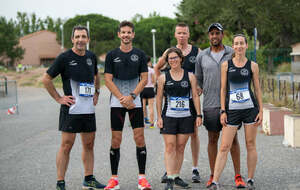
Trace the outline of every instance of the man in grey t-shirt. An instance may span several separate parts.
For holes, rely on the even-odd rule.
[[[203,113],[204,119],[203,123],[208,131],[208,154],[211,172],[211,176],[206,185],[209,188],[212,182],[215,164],[215,162],[218,150],[218,142],[220,131],[222,130],[222,126],[220,122],[220,69],[221,63],[228,60],[232,58],[233,51],[231,47],[222,45],[223,33],[223,28],[221,24],[217,23],[214,23],[209,26],[208,31],[208,35],[210,42],[211,46],[199,53],[196,59],[195,74],[197,78],[198,84],[204,96],[203,103]],[[236,135],[232,145],[231,154],[233,161],[235,173],[235,178],[236,186],[239,186],[245,184],[242,180],[240,173],[240,150],[238,140]]]

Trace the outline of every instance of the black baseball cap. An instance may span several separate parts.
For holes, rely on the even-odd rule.
[[[219,30],[219,31],[223,31],[223,28],[221,24],[219,23],[215,23],[211,24],[208,28],[208,32],[209,32],[213,29],[215,28]]]

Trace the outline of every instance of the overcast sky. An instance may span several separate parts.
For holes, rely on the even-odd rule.
[[[138,13],[146,17],[151,13],[155,11],[161,15],[159,16],[167,16],[172,18],[176,18],[174,13],[178,11],[176,7],[182,0],[72,0],[74,1],[68,0],[6,0],[1,2],[0,11],[0,16],[4,16],[8,19],[12,18],[15,19],[18,12],[35,13],[37,17],[43,18],[43,19],[49,16],[53,18],[59,18],[65,19],[74,17],[76,15],[83,15],[91,13],[96,13],[101,14],[120,21],[125,20],[130,20],[134,15]]]

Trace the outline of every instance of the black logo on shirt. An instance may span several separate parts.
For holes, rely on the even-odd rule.
[[[132,55],[130,56],[132,57],[130,57],[132,61],[137,62],[139,59],[138,55],[134,54]]]

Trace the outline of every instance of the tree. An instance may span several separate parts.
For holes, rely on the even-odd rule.
[[[154,56],[153,55],[152,39],[152,35],[151,31],[152,29],[156,29],[155,39],[156,45],[156,52],[158,56],[162,55],[162,54],[165,50],[171,46],[176,44],[176,41],[174,39],[174,31],[176,23],[176,21],[177,20],[166,17],[162,17],[154,13],[152,17],[151,15],[147,18],[142,18],[139,22],[135,23],[135,33],[134,46],[135,46],[142,49],[148,55]]]
[[[99,14],[91,14],[87,15],[79,15],[66,21],[64,24],[64,37],[65,45],[68,49],[72,47],[71,38],[72,28],[77,25],[82,25],[86,26],[87,21],[89,21],[90,25],[90,37],[91,41],[90,44],[90,48],[96,55],[100,55],[107,52],[112,49],[118,47],[119,43],[119,41],[117,35],[117,31],[119,23],[119,21],[103,16]]]
[[[15,63],[19,60],[23,58],[24,51],[25,50],[18,46],[19,41],[18,40],[18,30],[15,26],[13,21],[12,20],[8,21],[4,17],[0,17],[0,64],[9,67],[13,67]]]

